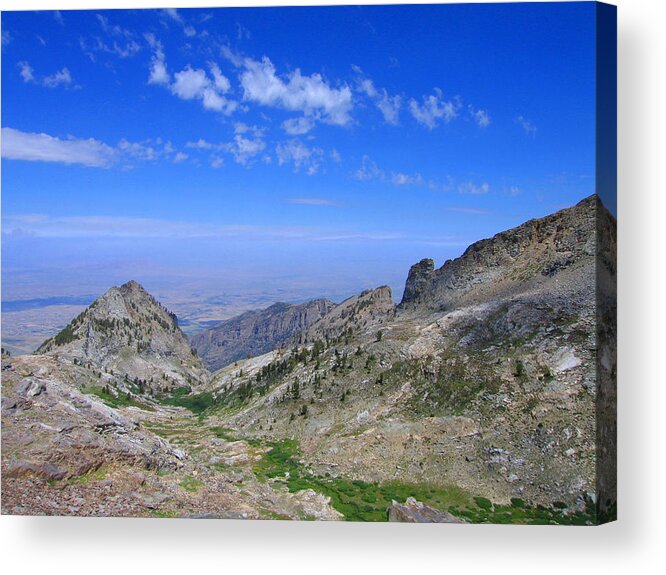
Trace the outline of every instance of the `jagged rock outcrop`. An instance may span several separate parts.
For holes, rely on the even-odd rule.
[[[382,286],[374,289],[367,290],[356,296],[352,296],[335,307],[327,314],[309,328],[302,339],[303,342],[313,342],[319,340],[335,340],[346,333],[357,334],[377,329],[393,318],[395,311],[395,305],[392,299],[391,289],[387,286]]]
[[[392,501],[387,511],[389,522],[426,523],[463,523],[465,522],[444,511],[438,510],[418,501],[412,497],[409,497],[404,504]]]
[[[470,245],[460,257],[446,262],[436,271],[431,260],[423,260],[411,268],[402,300],[399,306],[400,310],[441,311],[453,309],[457,306],[496,299],[532,289],[537,289],[554,278],[562,279],[568,271],[592,261],[596,252],[596,233],[597,211],[601,205],[595,194],[583,200],[576,205],[540,219],[533,219],[517,227]],[[576,275],[569,273],[569,278]]]
[[[177,318],[149,294],[135,280],[118,287],[112,287],[69,324],[59,333],[42,344],[35,353],[68,358],[86,365],[90,364],[99,370],[144,381],[154,389],[178,386],[194,386],[209,376],[178,325]]]
[[[264,354],[290,341],[328,313],[336,305],[327,299],[319,299],[299,304],[277,303],[263,310],[250,311],[220,323],[192,337],[192,344],[208,368],[214,371],[239,360]]]

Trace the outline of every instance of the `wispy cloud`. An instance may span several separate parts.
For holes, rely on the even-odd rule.
[[[178,162],[185,160],[174,148],[170,141],[164,141],[160,138],[134,142],[123,139],[114,147],[93,138],[83,139],[70,136],[63,139],[43,133],[24,132],[5,126],[2,130],[2,155],[3,159],[60,163],[68,165],[78,164],[89,167],[109,168],[115,164],[130,165],[134,161],[148,162],[164,158]]]
[[[486,182],[479,184],[477,184],[471,181],[461,183],[458,187],[458,191],[463,194],[480,195],[488,193],[490,189],[490,185]]]
[[[360,230],[324,227],[247,225],[222,225],[199,222],[178,221],[140,217],[126,217],[99,215],[71,216],[52,216],[44,214],[4,214],[2,220],[3,237],[18,239],[29,237],[34,238],[121,238],[170,239],[174,240],[201,239],[210,240],[236,238],[246,241],[328,241],[332,242],[365,240],[370,241],[391,241],[408,239],[404,232],[380,230]],[[448,238],[409,238],[414,241],[428,242],[437,241],[448,241]]]
[[[297,118],[292,118],[287,120],[282,123],[282,127],[287,134],[296,136],[297,135],[304,135],[314,128],[315,122],[313,118],[303,117],[299,117]]]
[[[357,170],[352,173],[352,177],[360,181],[364,181],[381,180],[385,179],[385,174],[383,170],[379,168],[377,164],[367,155],[363,155],[361,165]]]
[[[33,68],[27,61],[19,61],[17,64],[22,79],[24,83],[32,83],[41,85],[50,88],[55,88],[62,85],[66,87],[72,86],[73,80],[70,72],[68,68],[64,67],[50,75],[42,77],[37,77]]]
[[[232,141],[224,146],[225,150],[231,153],[236,163],[247,166],[265,149],[266,145],[262,139],[254,136],[247,136],[238,132],[234,137]]]
[[[446,210],[452,212],[467,214],[472,215],[487,215],[491,213],[486,210],[474,208],[464,207],[447,207]]]
[[[409,103],[409,108],[412,115],[419,123],[431,130],[438,126],[441,121],[448,123],[456,118],[462,105],[459,98],[445,100],[441,89],[435,87],[434,94],[423,96],[421,105],[415,99],[411,99]]]
[[[102,37],[96,34],[91,38],[80,37],[79,42],[81,48],[91,61],[96,62],[95,52],[101,52],[114,55],[124,59],[133,56],[141,51],[142,47],[138,40],[138,36],[130,30],[121,26],[111,23],[108,17],[97,13],[96,18],[101,30]]]
[[[318,206],[337,206],[336,202],[328,199],[320,198],[288,198],[288,203],[297,205]]]
[[[356,66],[351,67],[358,76],[356,86],[357,91],[369,97],[380,111],[382,114],[386,123],[392,125],[397,125],[399,122],[399,114],[402,103],[402,96],[398,95],[390,95],[385,88],[377,88],[372,80],[365,75],[360,67]]]
[[[391,182],[395,185],[399,186],[412,185],[420,185],[424,183],[424,179],[420,173],[408,174],[398,172],[391,174]]]
[[[536,136],[537,128],[532,121],[528,119],[521,115],[520,115],[515,118],[515,122],[521,126],[527,135],[534,137]]]
[[[314,175],[319,170],[324,158],[324,153],[322,149],[317,147],[309,147],[304,144],[298,139],[293,139],[286,142],[280,143],[276,147],[276,155],[280,166],[287,164],[292,164],[296,173],[303,167],[308,175]]]
[[[72,84],[72,78],[68,68],[65,67],[60,70],[49,76],[44,77],[42,82],[44,86],[51,88],[57,87],[61,85],[65,85],[68,86]]]
[[[32,67],[25,61],[20,61],[17,65],[19,68],[21,77],[24,83],[28,83],[35,82],[34,71]]]
[[[210,152],[209,160],[212,167],[219,168],[224,165],[224,160],[220,152],[231,154],[235,162],[241,165],[247,166],[251,165],[264,150],[266,146],[264,139],[264,130],[254,125],[248,125],[241,122],[234,123],[234,135],[232,141],[216,143],[209,142],[202,138],[196,141],[188,141],[184,147],[194,150],[206,151]]]
[[[469,105],[468,110],[471,117],[479,127],[484,128],[490,125],[491,119],[487,111],[479,109],[475,109],[473,106]]]
[[[163,48],[161,43],[153,34],[149,33],[145,35],[146,40],[154,52],[151,61],[148,83],[151,84],[168,86],[170,82],[170,76],[168,72]]]
[[[214,62],[208,62],[208,71],[200,68],[193,68],[189,65],[179,72],[174,73],[173,80],[168,70],[162,44],[151,34],[147,34],[146,39],[153,51],[149,74],[148,83],[163,86],[169,89],[172,94],[183,100],[200,100],[204,109],[220,112],[226,115],[230,115],[236,110],[238,103],[227,96],[231,88],[230,81],[221,71],[218,65]]]

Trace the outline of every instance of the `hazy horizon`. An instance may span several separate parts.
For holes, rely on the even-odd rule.
[[[231,313],[251,305],[325,297],[338,301],[364,289],[388,284],[399,302],[409,267],[424,257],[433,258],[439,267],[473,242],[573,204],[595,192],[594,38],[586,33],[594,24],[594,3],[461,5],[4,12],[2,25],[2,301],[98,295],[133,278],[180,315],[198,307],[197,317]],[[213,297],[234,302],[200,311]],[[344,31],[345,43],[327,42],[327,37]]]

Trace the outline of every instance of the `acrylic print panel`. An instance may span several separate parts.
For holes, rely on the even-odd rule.
[[[2,513],[18,515],[51,515],[594,525],[615,517],[615,369],[616,356],[615,9],[607,4],[551,3],[12,12],[2,14]]]

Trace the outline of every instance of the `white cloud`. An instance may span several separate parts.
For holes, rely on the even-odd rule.
[[[490,213],[486,210],[479,209],[475,208],[461,207],[447,207],[446,210],[448,211],[472,215],[486,215]]]
[[[175,73],[172,80],[168,72],[163,49],[161,43],[151,34],[147,34],[146,39],[153,50],[148,83],[168,87],[172,94],[183,100],[201,100],[204,109],[221,112],[227,115],[234,113],[238,103],[224,96],[231,88],[228,78],[223,75],[218,65],[209,61],[210,75],[203,69],[194,69],[189,65],[179,72]]]
[[[259,154],[265,149],[265,142],[260,139],[251,137],[249,138],[237,133],[234,137],[233,142],[227,145],[226,149],[233,155],[235,161],[242,165],[247,165]]]
[[[276,147],[276,155],[280,166],[291,163],[294,167],[294,171],[298,171],[303,167],[309,175],[313,175],[318,171],[323,160],[324,154],[323,149],[316,147],[309,148],[297,139],[293,139],[283,143],[279,143]]]
[[[11,33],[7,30],[3,30],[1,36],[1,45],[3,46],[7,45],[11,42],[12,38]]]
[[[35,81],[34,72],[33,68],[25,61],[22,61],[17,64],[20,70],[20,74],[24,82],[26,83]]]
[[[171,91],[180,98],[186,100],[190,100],[196,97],[203,97],[204,92],[210,84],[210,80],[208,79],[204,70],[199,69],[195,70],[189,67],[174,74],[174,81],[171,87]]]
[[[194,142],[187,142],[186,145],[187,148],[202,149],[212,149],[215,145],[205,140],[200,138],[198,141]]]
[[[185,160],[188,155],[176,151],[170,141],[165,142],[160,138],[134,142],[122,138],[114,148],[96,139],[83,139],[70,137],[63,139],[42,133],[31,133],[9,128],[2,128],[2,157],[6,159],[52,162],[68,164],[79,164],[91,167],[107,168],[120,162],[124,167],[129,167],[133,161],[149,162],[161,159],[171,159],[176,163]]]
[[[44,78],[42,82],[45,87],[54,88],[61,85],[70,85],[72,82],[72,78],[68,68],[65,67],[51,75]]]
[[[282,123],[282,127],[287,134],[292,135],[301,135],[305,134],[311,130],[314,126],[314,121],[312,118],[304,117],[300,117],[296,118],[292,118],[287,120]]]
[[[470,181],[462,183],[458,185],[458,190],[460,193],[465,194],[477,195],[486,194],[490,189],[489,183],[484,183],[478,185]]]
[[[476,109],[470,105],[468,108],[471,118],[476,122],[479,127],[484,128],[491,124],[491,119],[489,115],[486,110]]]
[[[230,90],[231,86],[228,78],[223,75],[220,70],[217,64],[213,62],[209,64],[213,77],[215,86],[218,91],[224,94]]]
[[[151,60],[150,71],[148,82],[150,84],[162,85],[167,86],[170,82],[170,76],[167,70],[162,44],[157,40],[153,34],[147,33],[145,37],[150,46],[153,50],[153,55]]]
[[[345,126],[351,122],[350,114],[352,107],[352,93],[347,84],[339,88],[333,88],[317,73],[305,77],[299,69],[287,74],[285,80],[277,76],[275,68],[269,58],[265,57],[260,61],[247,58],[242,60],[243,71],[240,76],[240,81],[244,91],[244,99],[266,106],[277,107],[292,111],[301,112],[307,116],[332,124]]]
[[[364,155],[362,159],[361,167],[355,171],[352,175],[355,179],[362,181],[381,180],[385,179],[385,174],[369,156]]]
[[[196,30],[193,26],[189,25],[188,25],[183,28],[184,34],[188,37],[192,37],[196,36]]]
[[[392,173],[391,178],[391,182],[395,185],[401,186],[404,185],[419,185],[424,183],[423,177],[418,173],[412,175],[408,174],[400,173]]]
[[[173,160],[173,162],[177,164],[182,162],[188,159],[188,154],[182,152],[178,152],[174,155]]]
[[[336,163],[341,163],[342,159],[341,154],[335,149],[334,149],[330,152],[330,156],[332,160]]]
[[[532,137],[536,136],[537,128],[530,120],[525,118],[525,117],[521,115],[515,118],[515,122],[519,124],[524,130],[526,134]]]
[[[444,100],[442,91],[436,87],[433,94],[422,97],[423,103],[419,104],[415,99],[411,99],[409,103],[409,108],[412,115],[417,121],[431,130],[438,126],[440,120],[448,123],[457,117],[461,104],[459,99]]]
[[[70,71],[65,67],[49,76],[44,77],[40,79],[35,76],[34,69],[25,61],[20,61],[17,65],[19,68],[19,72],[22,78],[25,83],[34,83],[42,85],[46,87],[53,88],[57,87],[61,85],[70,86],[72,83],[72,77]]]
[[[170,17],[171,19],[175,21],[175,22],[182,23],[182,19],[176,8],[165,8],[164,10],[163,8],[163,13]]]
[[[104,52],[116,55],[122,58],[127,58],[133,56],[141,50],[141,46],[136,40],[136,34],[130,30],[117,25],[111,24],[109,18],[98,13],[96,16],[102,30],[107,37],[111,42],[110,44],[104,41],[100,38],[96,38],[94,44],[90,45],[85,39],[81,38],[80,43],[82,48],[94,62],[94,57],[90,52],[91,50]]]
[[[399,111],[401,107],[402,99],[400,95],[389,96],[385,89],[380,98],[376,103],[377,106],[383,114],[385,122],[392,125],[397,125],[399,120]]]
[[[334,201],[322,198],[289,198],[288,201],[291,204],[299,205],[316,206],[335,206],[336,204]]]
[[[117,148],[123,153],[130,157],[145,161],[152,161],[158,158],[162,153],[156,146],[155,147],[150,139],[142,142],[130,142],[123,138],[118,144]]]
[[[200,138],[199,140],[187,142],[185,146],[190,149],[211,151],[210,160],[212,167],[217,168],[221,167],[225,161],[219,152],[225,152],[231,154],[236,163],[246,166],[252,164],[266,147],[263,137],[263,129],[238,122],[233,125],[235,134],[231,142],[212,143]]]
[[[370,98],[381,112],[387,124],[397,125],[399,121],[399,113],[402,103],[402,97],[399,95],[390,96],[385,88],[377,89],[372,80],[366,77],[360,67],[356,66],[351,66],[359,77],[357,81],[357,90]]]
[[[85,139],[69,138],[64,140],[42,133],[34,133],[22,132],[12,128],[4,127],[2,131],[2,157],[8,159],[35,161],[54,162],[69,164],[79,164],[92,167],[109,167],[115,159],[116,151],[107,145],[95,139]]]

